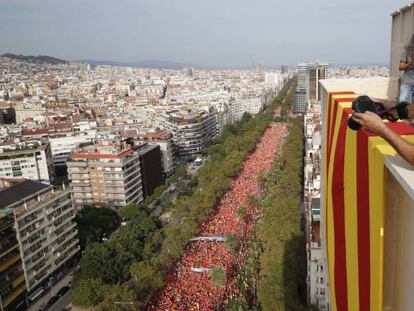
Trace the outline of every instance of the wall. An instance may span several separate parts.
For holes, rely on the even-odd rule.
[[[414,253],[414,245],[413,241],[414,233],[414,192],[413,190],[414,168],[409,166],[400,159],[388,159],[387,167],[390,167],[392,171],[386,169],[386,179],[385,195],[386,199],[384,229],[384,311],[396,310],[401,311],[411,311],[414,303],[414,298],[412,294],[414,290],[414,267],[413,263]],[[408,178],[397,174],[402,169],[407,169]],[[411,192],[403,188],[404,181],[411,186]],[[399,177],[397,179],[394,174]]]

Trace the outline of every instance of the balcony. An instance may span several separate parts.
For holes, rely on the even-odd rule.
[[[414,233],[414,168],[396,154],[395,150],[383,139],[366,130],[352,131],[346,125],[351,112],[351,104],[358,94],[364,94],[375,97],[391,99],[397,98],[397,80],[393,78],[375,78],[368,79],[326,80],[321,82],[322,88],[323,124],[323,159],[321,197],[322,246],[328,273],[328,284],[327,296],[333,310],[393,310],[406,311],[411,310],[414,303],[414,244],[412,240]],[[404,122],[386,123],[391,128],[406,139],[414,143],[414,129]]]

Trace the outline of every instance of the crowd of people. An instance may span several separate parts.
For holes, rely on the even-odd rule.
[[[233,252],[225,243],[218,241],[200,240],[189,242],[184,254],[174,270],[166,279],[164,287],[156,301],[149,306],[149,310],[214,310],[218,304],[224,304],[231,298],[240,294],[235,281],[235,265],[237,265],[237,253]],[[249,237],[249,233],[255,222],[255,213],[260,213],[249,201],[250,196],[260,196],[261,190],[258,180],[260,172],[267,174],[271,167],[276,153],[281,150],[288,131],[288,125],[284,123],[270,125],[257,145],[255,150],[245,161],[240,173],[234,179],[231,187],[219,202],[213,215],[200,225],[199,236],[208,237],[227,236],[235,233],[240,241],[245,237]],[[217,288],[210,277],[210,270],[220,266],[226,274],[227,278],[223,286]],[[244,208],[247,215],[241,215],[239,208]]]

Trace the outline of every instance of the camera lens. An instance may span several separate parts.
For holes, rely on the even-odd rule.
[[[355,131],[361,129],[362,126],[357,122],[352,118],[354,117],[350,117],[348,120],[348,127],[353,130]]]

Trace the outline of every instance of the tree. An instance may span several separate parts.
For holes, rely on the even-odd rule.
[[[216,289],[221,289],[224,285],[227,279],[226,273],[222,267],[215,267],[210,273],[210,278],[213,284]],[[216,305],[216,310],[218,310],[220,309],[221,301],[221,295],[219,295],[217,296]]]
[[[146,209],[143,205],[139,204],[130,204],[126,206],[119,209],[118,212],[119,216],[124,220],[141,219],[147,217],[148,213]]]
[[[87,247],[83,256],[79,264],[79,269],[75,275],[75,280],[95,279],[99,279],[106,283],[110,284],[115,283],[119,280],[119,271],[117,271],[117,267],[115,259],[115,254],[110,247],[108,247],[107,243],[93,243]]]
[[[225,245],[231,250],[236,253],[239,251],[240,247],[240,243],[238,239],[237,234],[233,233],[229,233],[226,237]]]
[[[230,299],[226,306],[226,310],[235,311],[247,311],[251,310],[251,309],[246,301],[243,297],[236,297]]]
[[[96,242],[101,242],[102,238],[104,234],[108,236],[119,227],[120,223],[120,219],[117,213],[109,208],[104,208],[86,207],[79,211],[75,219],[77,226],[79,234],[80,245],[82,250],[86,249],[86,244]]]
[[[73,288],[72,296],[73,294],[73,304],[85,307],[90,307],[94,306],[98,304],[102,297],[102,288],[104,284],[101,279],[86,279],[78,281],[80,282]]]
[[[142,261],[140,262],[135,262],[131,265],[131,269],[130,269],[133,282],[134,288],[137,294],[139,301],[145,304],[148,303],[151,294],[159,289],[163,286],[163,279],[161,274],[158,270],[154,265],[147,261]]]
[[[123,285],[117,284],[113,285],[105,286],[102,291],[104,296],[102,303],[98,307],[98,311],[135,311],[140,309],[144,305],[136,300],[136,293],[133,289],[128,287],[128,283]]]
[[[267,180],[265,172],[262,170],[260,170],[259,175],[258,173],[257,180],[259,185],[262,189],[265,185]]]

